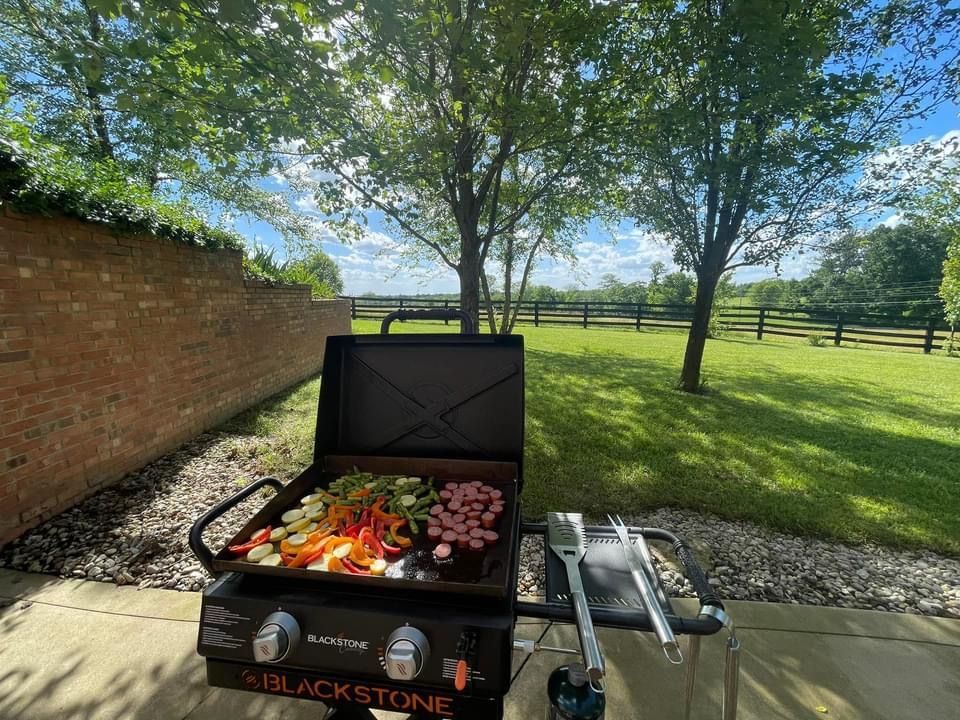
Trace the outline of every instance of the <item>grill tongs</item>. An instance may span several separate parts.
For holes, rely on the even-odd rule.
[[[631,541],[625,525],[618,515],[616,522],[608,515],[611,524],[614,528],[621,543],[628,568],[640,594],[641,599],[655,633],[667,659],[674,664],[681,664],[683,660],[677,641],[660,604],[654,589],[658,584],[656,572],[650,552],[642,535],[637,539],[640,550]]]
[[[550,548],[565,564],[570,592],[576,617],[576,622],[582,652],[587,672],[592,684],[599,688],[599,684],[605,673],[604,662],[590,614],[578,565],[586,554],[586,535],[581,513],[547,513],[547,538]]]

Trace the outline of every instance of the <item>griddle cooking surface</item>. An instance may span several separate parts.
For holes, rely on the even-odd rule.
[[[517,516],[516,484],[487,481],[502,490],[506,501],[506,510],[496,530],[500,535],[498,542],[479,553],[456,548],[449,559],[438,561],[433,556],[434,543],[426,537],[426,522],[421,523],[421,533],[410,536],[414,544],[395,560],[387,556],[388,568],[385,577],[368,576],[263,566],[238,559],[224,548],[214,558],[214,569],[275,577],[328,585],[355,584],[389,591],[405,589],[430,592],[448,592],[506,596],[511,585]],[[319,472],[313,465],[268,502],[226,545],[241,544],[257,529],[268,525],[277,526],[281,514],[292,507],[299,506],[299,499],[317,487],[327,487],[339,474]],[[433,485],[441,490],[444,481],[458,478],[436,478]]]
[[[585,593],[590,604],[643,610],[643,605],[627,565],[619,539],[611,527],[609,535],[588,534],[586,554],[579,566]],[[548,602],[570,603],[569,587],[564,563],[547,547],[546,570],[546,592]],[[672,610],[668,604],[662,604],[664,611],[673,614]],[[631,538],[638,536],[631,533]]]

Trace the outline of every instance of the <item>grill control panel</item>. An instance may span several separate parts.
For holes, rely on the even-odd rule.
[[[204,593],[198,650],[204,657],[241,662],[250,662],[383,680],[446,688],[453,693],[468,695],[507,692],[513,637],[513,618],[510,612],[488,612],[393,598],[386,604],[381,598],[323,594],[313,591],[282,594],[267,586],[262,596],[237,582],[225,581],[231,573],[211,585]]]

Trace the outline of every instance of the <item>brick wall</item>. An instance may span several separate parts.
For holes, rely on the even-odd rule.
[[[150,236],[124,236],[102,226],[68,219],[23,216],[0,206],[0,546],[32,526],[258,401],[320,370],[326,335],[351,332],[348,301],[312,301],[305,285],[280,288],[243,280],[239,251],[201,249]]]

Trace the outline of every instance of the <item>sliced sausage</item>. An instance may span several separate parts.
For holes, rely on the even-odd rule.
[[[488,529],[492,529],[495,524],[497,516],[490,512],[482,513],[481,519],[481,523],[483,528]]]
[[[491,493],[494,489],[492,486],[486,485],[482,485],[479,489],[481,493]]]
[[[482,511],[471,510],[465,514],[468,520],[479,520],[482,514]]]
[[[463,549],[467,549],[471,540],[470,536],[466,534],[459,534],[456,540],[458,548]]]
[[[458,534],[451,529],[446,529],[442,534],[442,541],[445,543],[452,543],[457,541]]]
[[[502,505],[492,505],[489,510],[489,512],[495,515],[498,519],[504,512],[506,508]]]
[[[438,516],[445,511],[445,507],[441,504],[436,504],[431,507],[429,512],[431,516]]]
[[[452,529],[459,534],[466,534],[469,530],[468,526],[464,523],[456,523]]]
[[[485,504],[478,502],[474,502],[471,506],[472,511],[476,511],[483,512],[486,508]]]
[[[481,492],[476,497],[477,502],[486,504],[490,502],[490,494]]]
[[[448,515],[445,517],[441,517],[441,526],[445,529],[452,529],[456,523],[454,521],[452,516]]]
[[[470,529],[468,533],[471,538],[483,538],[486,531],[478,527]]]
[[[434,552],[434,556],[438,559],[444,559],[449,558],[452,552],[452,548],[450,544],[444,542],[437,545],[433,552]]]
[[[476,480],[469,483],[470,485],[471,486],[475,488],[479,488],[483,486],[483,483],[480,481],[476,481]]]
[[[453,492],[449,490],[443,490],[439,492],[439,496],[441,500],[447,502],[453,498]]]
[[[444,531],[441,527],[437,526],[431,526],[427,528],[427,534],[428,538],[434,542],[440,542]]]
[[[427,527],[442,527],[442,520],[438,517],[431,517],[433,516],[427,518]]]
[[[447,508],[452,514],[460,510],[462,506],[461,502],[456,500],[452,500],[447,504]]]
[[[491,500],[500,500],[503,496],[503,491],[496,489],[492,489],[489,493]]]
[[[456,513],[452,517],[454,524],[462,523],[466,520],[466,516],[461,513]]]
[[[456,482],[449,482],[445,484],[445,490],[449,491],[453,492],[452,491],[457,489],[461,486]]]
[[[484,540],[477,538],[471,538],[469,542],[469,549],[475,552],[484,550],[485,545]]]
[[[481,526],[481,522],[478,515],[477,519],[470,518],[465,521],[466,526],[470,529],[477,528]]]
[[[483,536],[484,541],[489,545],[495,544],[498,540],[499,536],[497,532],[487,530],[489,531],[484,531]]]

